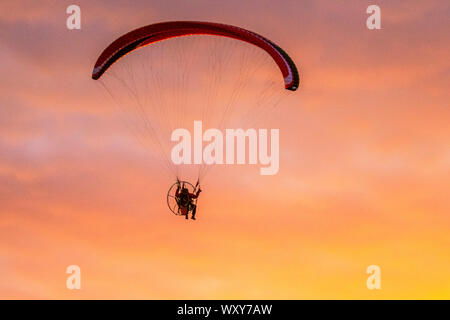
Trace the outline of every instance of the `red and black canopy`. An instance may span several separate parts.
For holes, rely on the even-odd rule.
[[[109,45],[102,53],[95,64],[92,77],[95,80],[99,79],[106,70],[116,61],[128,53],[139,48],[156,42],[175,37],[195,35],[211,35],[227,37],[247,42],[256,46],[266,51],[273,59],[278,66],[283,76],[286,89],[294,91],[299,87],[299,73],[293,61],[284,50],[268,39],[253,32],[239,27],[229,25],[207,22],[185,21],[175,21],[173,22],[165,22],[149,25],[132,31],[122,36]]]

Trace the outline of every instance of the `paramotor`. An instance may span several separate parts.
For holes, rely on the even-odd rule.
[[[92,79],[99,81],[119,107],[123,117],[139,140],[168,171],[172,179],[179,176],[183,179],[182,183],[193,193],[197,188],[187,181],[203,180],[211,165],[202,163],[193,165],[189,164],[183,165],[176,164],[171,160],[172,134],[176,128],[191,128],[194,120],[200,120],[205,127],[223,129],[233,126],[243,127],[258,121],[273,110],[286,92],[295,91],[299,85],[299,75],[296,65],[286,52],[272,41],[254,32],[239,27],[218,23],[194,21],[173,21],[153,24],[134,30],[118,38],[105,48],[98,58],[92,72]],[[177,215],[181,215],[175,194],[177,183],[173,183],[167,194],[167,203],[171,211]],[[194,166],[194,172],[189,171]],[[281,82],[286,90],[282,89]]]

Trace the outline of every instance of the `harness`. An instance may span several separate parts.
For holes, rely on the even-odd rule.
[[[181,207],[188,207],[190,205],[191,201],[190,197],[188,193],[181,193],[178,198],[178,206]]]
[[[186,208],[187,210],[187,212],[192,211],[195,205],[194,200],[195,199],[192,199],[189,192],[180,192],[177,198],[175,199],[179,208]],[[197,183],[194,188],[193,192],[195,192],[198,186],[199,182],[198,180]],[[183,182],[182,191],[184,188],[184,184]]]

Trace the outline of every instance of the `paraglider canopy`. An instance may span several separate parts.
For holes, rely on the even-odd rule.
[[[207,132],[222,132],[230,128],[252,128],[258,121],[271,120],[273,112],[280,101],[299,87],[299,74],[293,61],[286,52],[272,41],[256,33],[239,27],[211,22],[187,21],[174,21],[152,24],[136,29],[118,38],[105,48],[97,59],[91,75],[108,93],[119,108],[121,118],[135,136],[134,142],[142,143],[162,166],[161,172],[168,173],[170,178],[180,177],[184,180],[203,180],[214,164],[222,164],[220,153],[224,146],[217,135],[208,138]],[[196,161],[195,155],[214,154],[213,161]],[[205,147],[195,139],[190,143],[188,137],[200,136],[199,141],[205,141]],[[194,154],[194,161],[185,161],[191,158],[189,154]],[[197,130],[197,123],[206,130]],[[187,134],[179,136],[180,129]],[[201,151],[189,153],[193,149]],[[168,196],[168,201],[175,199]]]
[[[187,21],[175,21],[173,22],[166,22],[149,25],[132,31],[122,36],[109,45],[102,53],[95,64],[92,77],[95,80],[99,79],[106,70],[116,61],[128,53],[141,47],[163,40],[176,37],[196,35],[213,35],[226,37],[248,42],[264,50],[271,56],[278,66],[283,76],[286,89],[295,91],[299,85],[299,75],[296,67],[294,63],[287,53],[273,42],[262,36],[253,32],[239,27],[223,24],[207,22]]]

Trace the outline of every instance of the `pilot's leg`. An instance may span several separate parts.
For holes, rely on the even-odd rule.
[[[193,204],[192,215],[191,219],[195,220],[196,209],[196,205],[194,205]]]

